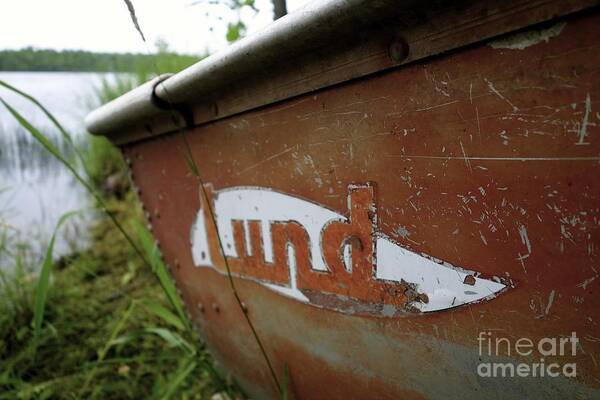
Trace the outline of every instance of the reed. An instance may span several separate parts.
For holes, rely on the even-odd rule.
[[[90,165],[86,163],[86,156],[75,146],[70,135],[51,114],[35,98],[0,80],[0,85],[28,99],[38,106],[58,129],[76,156],[76,160],[69,159],[53,142],[0,96],[0,101],[19,124],[50,154],[67,168],[96,201],[96,206],[112,224],[101,223],[102,229],[112,232],[111,243],[121,243],[118,255],[111,254],[113,247],[104,248],[111,262],[120,257],[130,269],[121,279],[121,286],[110,282],[112,295],[119,300],[119,306],[101,320],[109,321],[101,336],[92,335],[94,343],[82,344],[82,348],[75,350],[79,363],[69,363],[67,368],[39,367],[37,363],[61,363],[62,349],[49,347],[57,342],[73,349],[72,343],[64,343],[64,335],[79,325],[73,318],[90,305],[95,311],[106,312],[101,305],[88,303],[70,304],[66,310],[54,302],[63,295],[77,293],[77,286],[64,293],[56,292],[64,282],[51,279],[57,266],[53,261],[53,250],[57,230],[73,213],[65,214],[57,224],[36,279],[20,265],[15,269],[16,273],[10,278],[3,273],[0,291],[11,294],[12,299],[1,305],[3,309],[13,309],[8,319],[2,322],[10,326],[0,337],[0,398],[36,398],[42,394],[49,393],[56,397],[63,397],[60,391],[67,388],[65,398],[107,398],[114,395],[112,385],[123,387],[105,377],[115,377],[106,370],[118,363],[152,363],[158,360],[169,362],[172,368],[167,374],[161,368],[152,381],[151,397],[163,399],[182,396],[192,398],[190,388],[197,388],[192,377],[203,377],[202,385],[231,398],[239,397],[241,392],[217,371],[187,317],[175,288],[152,237],[140,222],[140,215],[123,219],[118,216],[123,213],[123,200],[113,199],[98,190],[98,181],[103,172],[99,170],[100,158]],[[74,267],[63,267],[58,276],[86,288],[85,280],[93,281],[92,287],[97,290],[111,266],[99,266],[95,254],[96,248],[73,261]],[[133,284],[131,277],[127,278],[127,274],[139,274],[140,267],[153,277],[162,291],[161,302],[125,289]],[[169,349],[163,352],[172,358],[164,358],[155,351],[150,351],[151,357],[134,352],[137,345],[158,342]],[[113,239],[116,230],[125,240]],[[143,387],[136,391],[128,388],[129,392],[141,394]],[[106,240],[104,235],[96,235],[96,239]],[[130,193],[125,195],[131,202],[134,197]],[[123,358],[122,353],[137,355]],[[106,146],[105,151],[109,153],[114,150]],[[75,315],[56,315],[69,312]],[[70,320],[73,326],[64,326]],[[139,313],[147,316],[140,320]],[[126,375],[123,368],[118,374]],[[78,338],[81,343],[88,338]],[[128,250],[121,248],[124,242]],[[140,289],[147,296],[146,289]]]

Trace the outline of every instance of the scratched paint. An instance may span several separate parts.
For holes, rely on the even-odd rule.
[[[560,35],[566,24],[563,22],[556,24],[549,28],[538,30],[531,30],[511,35],[505,38],[492,41],[489,45],[495,49],[500,49],[523,50],[529,47],[543,42],[548,43],[550,39],[559,35]]]
[[[394,253],[402,249],[435,262],[435,258],[465,269],[512,286],[492,300],[475,302],[437,312],[405,312],[403,305],[423,292],[433,304],[427,284],[402,273],[407,286],[391,280],[389,288],[400,292],[386,298],[379,309],[365,311],[362,302],[352,302],[355,312],[316,291],[306,290],[307,301],[291,298],[280,290],[307,283],[336,294],[335,282],[316,269],[318,279],[302,273],[305,260],[312,259],[312,247],[283,246],[272,238],[271,250],[250,244],[248,238],[261,238],[262,226],[241,215],[230,231],[235,234],[230,251],[235,285],[277,371],[288,369],[295,399],[313,398],[316,392],[329,399],[362,398],[496,398],[500,392],[508,398],[600,398],[599,272],[600,252],[600,114],[596,108],[600,90],[598,78],[600,15],[594,14],[574,17],[557,37],[522,50],[498,50],[482,44],[343,84],[190,129],[187,139],[203,180],[214,184],[217,198],[234,188],[261,188],[326,209],[334,219],[330,238],[340,239],[349,216],[348,187],[352,182],[377,181],[375,256],[388,244],[380,238],[390,239]],[[216,257],[216,266],[195,267],[189,239],[192,223],[211,225],[200,213],[198,179],[191,174],[185,162],[185,147],[179,135],[165,135],[129,145],[124,149],[147,210],[160,210],[160,217],[152,217],[152,228],[188,309],[214,355],[255,398],[276,398],[264,362]],[[486,328],[505,337],[539,339],[579,333],[581,348],[576,357],[578,377],[567,379],[480,379],[476,372],[478,353],[476,334]],[[360,272],[351,261],[367,256],[351,242],[331,260],[343,284],[350,284],[345,271]],[[255,254],[255,248],[290,269],[288,274],[262,276],[259,262],[240,262],[238,256]],[[283,237],[309,241],[307,226],[273,222],[270,229]],[[376,257],[377,274],[387,273],[385,265]],[[503,354],[515,363],[527,361],[513,354]],[[369,290],[383,280],[364,280]],[[560,357],[547,356],[546,363],[566,361]],[[370,291],[357,291],[356,296],[367,299]],[[585,125],[585,145],[578,145]]]

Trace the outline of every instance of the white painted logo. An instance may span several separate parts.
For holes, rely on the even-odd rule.
[[[300,301],[345,312],[390,316],[407,311],[432,312],[492,298],[507,286],[498,279],[484,279],[476,272],[460,268],[435,258],[406,249],[378,230],[374,190],[371,185],[350,185],[347,216],[312,202],[266,188],[250,187],[234,187],[216,191],[206,184],[201,206],[192,229],[192,254],[196,267],[211,267],[225,274],[226,270],[217,235],[233,275],[259,282],[271,289]]]

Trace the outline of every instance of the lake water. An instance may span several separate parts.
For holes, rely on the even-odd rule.
[[[70,211],[89,209],[66,225],[56,241],[56,253],[65,253],[85,242],[85,225],[90,216],[88,196],[64,166],[47,153],[18,123],[4,107],[0,104],[0,232],[8,233],[14,242],[27,244],[38,256],[46,246],[60,216]],[[82,120],[94,105],[94,89],[106,75],[88,73],[0,72],[0,79],[34,96],[58,119],[73,136],[75,142],[85,146],[87,137]],[[64,152],[69,153],[69,149],[57,130],[36,106],[23,98],[0,87],[0,96],[57,145]]]

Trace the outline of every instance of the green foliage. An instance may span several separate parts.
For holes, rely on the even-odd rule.
[[[6,50],[0,51],[0,71],[48,71],[129,72],[136,73],[140,71],[154,70],[156,63],[161,71],[172,71],[182,69],[199,61],[202,57],[191,55],[182,55],[174,53],[163,47],[159,57],[155,54],[113,53],[97,53],[79,50],[66,50],[60,51],[49,49],[37,49],[29,47],[24,49],[14,50]]]
[[[255,0],[198,0],[190,4],[194,5],[204,3],[216,6],[225,6],[236,13],[235,21],[227,23],[226,39],[230,43],[234,42],[245,36],[246,32],[246,25],[242,20],[242,10],[247,9],[252,10],[255,14],[259,11],[255,4]],[[217,20],[221,20],[220,16]]]
[[[227,29],[226,38],[228,42],[233,42],[244,36],[246,31],[246,25],[240,20],[239,20],[235,23],[229,23]]]
[[[69,217],[75,214],[75,211],[62,216],[58,222],[47,248],[46,254],[43,260],[36,287],[32,321],[34,346],[38,342],[40,335],[50,281],[50,275],[53,264],[53,253],[56,236],[59,229]]]
[[[0,270],[15,270],[12,276],[0,275],[0,381],[0,399],[77,398],[206,398],[215,393],[222,393],[231,398],[237,398],[241,393],[218,373],[186,316],[177,294],[150,234],[141,227],[142,213],[136,198],[130,190],[125,190],[120,197],[100,191],[96,182],[85,175],[19,112],[0,99],[15,119],[50,153],[61,162],[92,195],[103,212],[90,229],[91,243],[88,250],[62,259],[55,265],[51,262],[53,238],[39,276],[27,272],[20,257],[13,258],[17,265],[0,266]],[[105,154],[112,154],[112,150],[105,148]],[[100,166],[102,155],[96,155]],[[1,263],[12,258],[3,257]],[[123,170],[122,164],[114,169]]]
[[[147,259],[149,261],[153,271],[157,278],[162,289],[169,301],[171,306],[175,311],[180,321],[185,325],[188,330],[191,330],[182,304],[180,300],[176,289],[166,267],[162,261],[161,257],[155,242],[150,233],[141,223],[137,222],[136,226],[137,236],[141,243]]]
[[[37,276],[15,260],[11,266],[15,273],[0,275],[0,353],[0,399],[36,399],[40,398],[71,399],[79,398],[116,399],[166,398],[205,399],[216,393],[227,393],[230,398],[240,397],[237,390],[227,381],[216,375],[209,356],[194,331],[182,330],[165,320],[156,309],[168,310],[171,319],[175,315],[165,294],[161,290],[151,270],[145,267],[132,248],[119,237],[119,233],[108,218],[101,218],[91,227],[91,244],[88,250],[62,259],[55,263],[47,294],[46,307],[35,354],[31,321],[33,317]],[[129,193],[124,200],[110,199],[107,205],[122,223],[127,231],[133,233],[137,224],[144,217],[134,195]],[[134,271],[133,276],[124,284],[122,277],[125,271]]]

